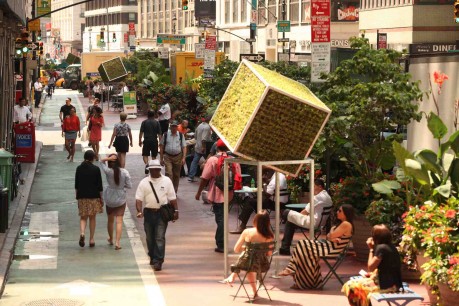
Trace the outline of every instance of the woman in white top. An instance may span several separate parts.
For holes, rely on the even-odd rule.
[[[101,160],[102,169],[106,176],[108,184],[108,187],[104,189],[103,196],[108,217],[107,230],[109,236],[107,240],[110,245],[113,245],[113,233],[115,217],[116,217],[116,231],[115,250],[121,249],[120,242],[124,212],[126,207],[126,193],[125,188],[132,188],[131,178],[128,171],[125,169],[121,168],[117,154],[110,154],[108,157]],[[108,161],[108,166],[104,163]]]

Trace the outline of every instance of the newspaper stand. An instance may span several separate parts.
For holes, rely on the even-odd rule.
[[[237,258],[240,254],[228,254],[228,249],[233,247],[228,245],[229,225],[229,201],[228,178],[228,169],[227,165],[230,163],[236,163],[257,166],[257,186],[262,186],[262,171],[263,167],[270,167],[270,168],[281,165],[297,165],[310,164],[310,190],[314,190],[314,159],[308,158],[301,160],[279,161],[253,161],[240,158],[226,158],[224,162],[224,227],[224,277],[228,277],[229,257]],[[280,190],[278,173],[276,171],[275,188],[275,223],[271,225],[275,228],[274,234],[276,243],[275,250],[279,251],[279,243],[280,205]],[[262,188],[257,187],[257,211],[262,210]],[[275,255],[274,260],[275,268],[272,277],[277,278],[277,274],[279,270],[279,258]],[[314,195],[312,191],[310,194],[310,215],[314,217]],[[308,232],[311,240],[314,240],[314,232],[313,230]],[[314,228],[314,218],[310,218],[310,228]]]
[[[35,127],[33,122],[28,121],[23,123],[17,124],[14,126],[15,138],[15,155],[22,155],[16,159],[20,162],[31,163],[35,163]]]

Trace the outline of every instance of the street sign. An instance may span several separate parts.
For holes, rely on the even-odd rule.
[[[39,47],[37,43],[33,42],[32,42],[28,44],[28,48],[32,50],[34,50],[38,48]]]
[[[277,22],[278,31],[281,32],[290,32],[290,21],[286,20],[282,20]]]
[[[248,43],[252,42],[256,42],[256,39],[254,38],[248,38],[247,37],[246,42],[250,42]]]
[[[240,54],[240,60],[241,62],[244,58],[245,59],[252,62],[260,62],[265,60],[265,55],[263,54]]]
[[[326,0],[312,0],[311,5],[312,3],[311,14],[311,41],[320,43],[321,42],[330,42],[330,1]]]
[[[256,30],[257,28],[257,24],[255,23],[250,23],[250,30]]]
[[[40,19],[35,19],[35,20],[28,22],[27,26],[29,31],[33,31],[37,32],[40,31]]]
[[[186,36],[184,35],[164,34],[157,34],[157,43],[160,44],[185,44],[186,42]]]
[[[217,37],[214,35],[208,35],[206,36],[205,45],[205,49],[210,50],[216,50],[217,48]]]
[[[289,42],[289,38],[280,38],[279,37],[278,42]]]
[[[195,58],[198,59],[204,59],[204,57],[205,43],[196,43],[195,46]]]
[[[158,58],[163,59],[168,59],[169,57],[169,49],[166,47],[162,47],[158,48]]]

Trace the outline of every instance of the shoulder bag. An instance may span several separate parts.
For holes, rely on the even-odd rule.
[[[163,220],[163,221],[167,223],[167,222],[174,221],[175,208],[174,207],[172,204],[168,203],[160,206],[160,213]],[[152,183],[150,182],[149,181],[152,190],[155,196],[157,203],[160,204],[160,202],[154,187]]]

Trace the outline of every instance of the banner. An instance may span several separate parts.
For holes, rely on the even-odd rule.
[[[125,113],[128,114],[137,114],[137,109],[136,92],[134,91],[130,91],[132,92],[127,92],[123,93],[123,108]]]
[[[51,0],[36,0],[36,7],[37,17],[51,12]],[[45,17],[51,17],[51,15],[49,15]]]
[[[215,19],[216,17],[216,0],[195,0],[195,18],[207,17],[208,18]]]

